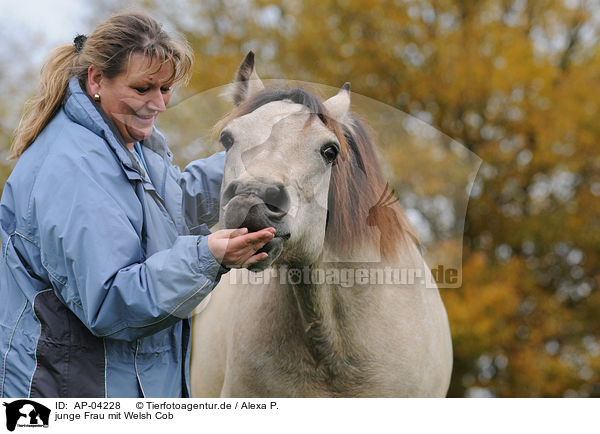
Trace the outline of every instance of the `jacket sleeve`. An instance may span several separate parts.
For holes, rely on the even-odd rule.
[[[220,193],[224,170],[225,156],[225,152],[219,152],[206,159],[201,159],[191,162],[181,174],[179,181],[183,194],[183,210],[187,225],[191,230],[201,224],[205,224],[209,227],[213,225],[218,221],[219,215]]]
[[[57,295],[96,336],[131,341],[157,332],[188,316],[194,308],[216,285],[225,270],[214,258],[208,248],[207,237],[178,236],[171,248],[156,253],[144,260],[142,256],[142,242],[133,215],[139,212],[139,202],[127,181],[105,174],[100,178],[84,163],[56,161],[51,164],[53,170],[45,170],[36,183],[32,194],[30,215],[39,232],[41,259]]]

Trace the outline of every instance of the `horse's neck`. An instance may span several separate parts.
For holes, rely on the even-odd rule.
[[[301,283],[294,284],[290,283],[283,285],[283,292],[287,293],[285,309],[297,325],[296,332],[298,338],[303,342],[316,363],[320,364],[333,356],[344,357],[354,352],[356,329],[359,325],[364,311],[364,307],[368,304],[367,288],[343,287],[339,284],[321,284],[311,281],[315,276],[313,272],[320,270],[338,276],[348,270],[331,264],[319,264],[303,269],[303,278],[308,276],[308,283],[305,278]]]
[[[302,282],[294,284],[290,283],[287,286],[294,297],[291,300],[307,327],[316,322],[325,324],[342,323],[345,318],[360,310],[361,302],[365,302],[368,298],[368,287],[361,287],[353,284],[353,277],[355,270],[343,265],[333,264],[316,264],[309,267],[304,267],[302,275]]]
[[[364,262],[336,261],[320,262],[301,269],[301,277],[296,272],[297,280],[291,284],[289,280],[280,288],[283,294],[287,294],[281,307],[286,310],[288,315],[298,326],[298,331],[309,347],[314,349],[316,358],[321,354],[342,353],[352,351],[351,346],[360,344],[361,327],[372,318],[375,310],[379,316],[384,311],[393,310],[392,306],[384,306],[388,302],[392,304],[398,301],[393,297],[403,297],[406,293],[402,291],[388,291],[391,285],[388,281],[395,271],[394,279],[400,275],[399,270],[419,270],[423,273],[428,272],[422,258],[413,244],[405,249],[403,254],[392,263],[380,262]],[[329,259],[335,257],[329,253]]]

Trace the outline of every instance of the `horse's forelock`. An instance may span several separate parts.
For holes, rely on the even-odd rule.
[[[220,130],[230,121],[236,118],[246,115],[271,102],[287,100],[305,106],[308,110],[311,116],[318,116],[321,121],[332,130],[337,122],[328,116],[327,112],[320,98],[314,94],[302,88],[291,88],[287,89],[265,89],[247,100],[241,104],[215,125],[215,130]]]

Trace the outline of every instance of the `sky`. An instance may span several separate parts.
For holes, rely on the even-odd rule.
[[[39,64],[52,47],[71,41],[76,34],[86,32],[84,17],[87,2],[72,0],[23,0],[19,1],[9,0],[0,0],[0,9],[2,13],[0,17],[0,36],[3,41],[15,39],[22,39],[27,47],[27,41],[31,40],[35,41],[35,48],[26,56],[17,57],[18,62],[28,60]],[[3,61],[5,58],[4,48],[0,48]]]
[[[50,51],[57,46],[71,42],[76,34],[90,31],[85,27],[90,21],[85,9],[90,2],[71,0],[53,0],[49,1],[37,0],[0,0],[0,39],[2,43],[0,47],[0,96],[7,98],[14,102],[15,110],[5,112],[0,120],[2,127],[12,130],[16,125],[21,112],[20,108],[25,100],[38,85],[39,71]]]
[[[50,1],[36,0],[23,0],[19,2],[4,0],[0,0],[0,9],[3,13],[0,17],[0,38],[4,41],[17,41],[16,45],[10,42],[0,45],[0,59],[4,61],[9,58],[20,67],[26,68],[32,66],[39,67],[50,50],[56,46],[72,41],[78,33],[86,33],[85,22],[85,2],[73,0],[54,0]],[[23,48],[27,53],[18,53],[21,55],[15,55],[14,51],[20,51],[19,47]]]

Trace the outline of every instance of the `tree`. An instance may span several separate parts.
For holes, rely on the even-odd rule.
[[[600,396],[600,296],[597,289],[600,283],[600,157],[597,144],[600,128],[596,119],[600,103],[597,1],[573,0],[442,0],[434,2],[411,0],[382,1],[362,0],[317,1],[215,0],[199,2],[181,1],[175,5],[146,0],[144,6],[170,27],[185,34],[196,52],[194,78],[182,98],[228,83],[247,50],[255,50],[262,77],[289,78],[338,87],[351,80],[353,91],[390,105],[424,121],[464,145],[484,160],[472,190],[465,226],[463,258],[463,287],[442,291],[454,338],[455,366],[450,395],[539,396]],[[412,167],[401,147],[384,148],[386,162],[391,160],[390,183],[399,192],[405,191],[400,168]],[[436,230],[441,230],[435,215],[422,210]],[[181,148],[186,160],[195,156]],[[424,180],[423,191],[434,188]],[[214,149],[199,148],[198,155]],[[444,170],[443,164],[431,171]]]

